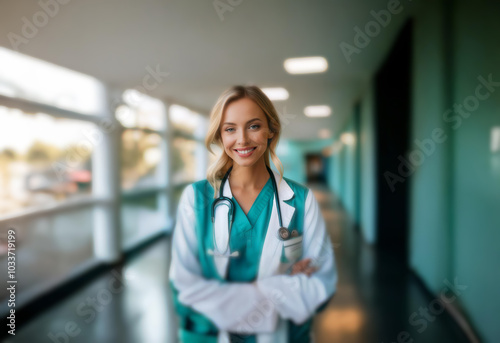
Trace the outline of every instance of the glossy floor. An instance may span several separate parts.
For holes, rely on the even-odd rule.
[[[339,282],[336,294],[324,312],[315,319],[315,334],[317,342],[361,343],[382,342],[448,342],[459,343],[468,341],[446,313],[424,320],[419,311],[428,307],[433,299],[426,296],[415,280],[397,260],[363,243],[356,231],[350,225],[348,219],[331,194],[320,187],[315,187],[315,194],[321,206],[335,250],[335,256],[339,274]],[[120,269],[116,268],[93,280],[59,303],[48,309],[16,331],[16,336],[7,338],[4,342],[50,342],[73,343],[102,342],[137,343],[174,342],[177,323],[171,305],[168,284],[169,239],[162,239]],[[410,317],[416,312],[420,320],[418,325],[411,324]]]

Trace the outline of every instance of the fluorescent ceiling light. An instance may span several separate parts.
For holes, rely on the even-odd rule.
[[[325,72],[328,68],[328,64],[327,60],[323,57],[319,56],[313,57],[291,58],[284,60],[284,67],[287,72],[291,74],[297,74],[318,73]]]
[[[305,115],[309,117],[326,117],[330,115],[331,113],[331,109],[329,106],[325,105],[319,105],[317,106],[307,106],[304,110]]]
[[[273,88],[262,88],[262,91],[270,98],[268,99],[277,101],[281,100],[286,100],[289,98],[289,94],[287,90],[285,88],[279,87],[275,87]]]

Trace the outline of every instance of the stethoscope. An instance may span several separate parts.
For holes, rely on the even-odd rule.
[[[221,182],[219,190],[219,197],[212,202],[211,218],[213,226],[215,222],[215,213],[217,207],[223,205],[228,207],[228,241],[223,252],[218,249],[215,237],[215,226],[213,229],[213,234],[214,248],[218,251],[220,255],[225,255],[229,248],[229,241],[234,219],[235,205],[232,199],[223,196],[224,185],[233,167],[231,166],[225,174]],[[266,164],[266,167],[270,175],[276,200],[279,223],[280,227],[278,231],[278,236],[281,240],[285,240],[298,234],[294,229],[291,234],[288,228],[283,226],[278,192],[276,182],[272,171]],[[239,256],[238,251],[229,256]],[[210,250],[209,254],[216,254]]]

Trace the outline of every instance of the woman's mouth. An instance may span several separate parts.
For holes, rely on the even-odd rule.
[[[252,147],[254,148],[244,149],[234,149],[238,155],[238,156],[243,157],[247,157],[251,155],[256,148],[257,147]]]

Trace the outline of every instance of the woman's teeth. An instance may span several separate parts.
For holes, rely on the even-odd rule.
[[[238,152],[242,154],[246,154],[249,153],[249,152],[254,150],[256,148],[250,148],[252,149],[244,150],[237,150]]]

